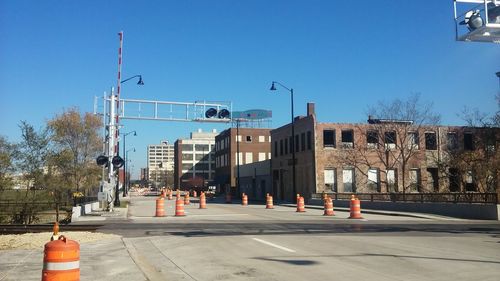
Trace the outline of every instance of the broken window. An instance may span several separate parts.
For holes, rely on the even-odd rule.
[[[377,148],[378,146],[378,132],[376,131],[367,131],[367,147],[370,148]]]
[[[458,149],[458,138],[456,133],[452,132],[447,134],[447,146],[448,150],[454,150]]]
[[[449,171],[449,188],[450,192],[460,192],[460,174],[458,169],[454,168],[450,168]]]
[[[410,169],[409,173],[410,187],[410,191],[413,192],[418,192],[420,189],[420,184],[421,180],[420,175],[420,169]]]
[[[343,130],[342,129],[341,134],[342,147],[347,148],[353,148],[354,136],[353,130]]]
[[[473,134],[471,133],[464,133],[464,150],[474,150],[473,143]]]
[[[419,136],[417,132],[409,132],[408,135],[408,143],[409,149],[419,149]]]
[[[427,187],[428,191],[440,192],[439,191],[439,187],[438,172],[438,168],[427,168]]]
[[[396,132],[394,131],[388,131],[390,132],[385,132],[384,137],[385,135],[384,142],[385,140],[385,145],[386,149],[392,149],[396,148]]]
[[[367,186],[368,190],[374,192],[378,192],[379,190],[379,170],[377,169],[373,169],[373,168],[368,170],[368,179]]]
[[[335,130],[324,130],[323,133],[323,139],[324,147],[335,147]]]
[[[429,133],[425,133],[425,146],[426,150],[437,150],[437,144],[436,133],[434,132],[427,132]]]

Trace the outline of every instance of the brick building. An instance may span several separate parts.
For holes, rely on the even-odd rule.
[[[272,158],[271,163],[273,187],[273,193],[277,198],[292,201],[294,196],[292,189],[292,148],[296,155],[296,182],[297,192],[309,199],[313,193],[332,192],[443,192],[484,191],[493,192],[497,189],[498,179],[498,151],[499,129],[490,129],[486,132],[490,135],[488,143],[478,141],[480,135],[485,135],[484,129],[452,126],[427,126],[415,124],[411,121],[369,119],[367,124],[317,123],[313,103],[308,103],[307,116],[295,117],[295,147],[291,147],[291,123],[271,131],[272,145]],[[487,161],[491,169],[484,172],[479,165],[474,166],[474,162]]]
[[[215,153],[216,175],[215,183],[219,192],[226,192],[231,189],[232,194],[248,193],[251,198],[265,198],[265,193],[271,191],[270,172],[270,161],[271,156],[270,147],[270,129],[256,128],[229,128],[215,137]],[[240,186],[241,190],[237,190],[238,164],[240,165]]]

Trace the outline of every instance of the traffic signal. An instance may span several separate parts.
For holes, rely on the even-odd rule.
[[[226,119],[230,118],[230,113],[228,109],[221,109],[218,111],[217,109],[213,108],[209,108],[205,113],[205,117],[208,118],[212,118],[216,117],[220,119]]]

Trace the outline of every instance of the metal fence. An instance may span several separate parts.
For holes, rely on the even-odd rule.
[[[497,193],[487,193],[468,192],[464,193],[328,193],[326,194],[335,200],[350,200],[353,194],[362,201],[368,201],[375,202],[373,201],[400,202],[409,202],[432,203],[467,203],[498,204],[498,198]],[[312,199],[322,199],[322,194],[313,194]]]

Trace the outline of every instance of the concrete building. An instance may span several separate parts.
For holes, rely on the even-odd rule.
[[[168,141],[163,141],[159,144],[155,145],[148,145],[148,159],[147,176],[148,180],[153,187],[158,187],[169,186],[173,184],[174,158],[174,145],[168,143]],[[141,171],[142,174],[142,168]]]
[[[296,152],[296,191],[308,199],[314,194],[325,192],[330,193],[413,192],[413,193],[478,191],[483,192],[496,192],[498,181],[498,151],[499,129],[492,129],[488,131],[478,128],[447,126],[426,126],[414,124],[410,121],[369,119],[367,124],[320,123],[316,119],[313,103],[307,105],[307,116],[295,117],[295,147],[291,147],[291,123],[271,131],[273,157],[271,161],[274,196],[278,198],[293,201],[294,194],[292,188],[292,149]],[[480,165],[473,166],[472,160],[488,162],[491,167],[482,172]],[[479,141],[479,136],[487,134],[491,135],[486,144]]]
[[[149,180],[148,173],[148,168],[140,168],[140,180],[143,181],[147,181]]]
[[[229,128],[216,136],[215,141],[216,176],[215,183],[219,192],[230,192],[234,195],[238,196],[243,192],[247,193],[251,199],[257,198],[260,199],[265,198],[265,194],[271,191],[270,165],[271,153],[271,146],[270,129],[256,128]],[[237,190],[238,168],[239,163],[239,169],[240,189]]]
[[[214,155],[215,147],[215,137],[217,133],[215,129],[210,132],[204,132],[200,129],[196,132],[192,132],[189,139],[178,139],[174,145],[175,154],[174,169],[174,187],[183,190],[187,190],[191,189],[196,190],[206,190],[207,186],[212,182],[215,176],[215,159]]]

